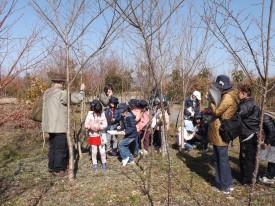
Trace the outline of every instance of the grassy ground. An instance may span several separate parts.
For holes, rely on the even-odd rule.
[[[32,131],[25,136],[22,130],[16,129],[17,130],[2,131],[0,135],[0,205],[7,205],[107,205],[113,206],[120,205],[167,205],[167,174],[168,168],[167,157],[163,157],[158,153],[152,150],[146,158],[138,157],[135,160],[138,165],[129,165],[122,167],[120,162],[114,157],[109,157],[107,161],[108,171],[103,171],[100,169],[98,173],[94,173],[91,168],[90,157],[88,153],[84,153],[84,157],[76,162],[77,168],[77,174],[74,182],[69,182],[67,178],[60,178],[52,176],[47,173],[47,148],[42,147],[43,142],[41,133]],[[172,205],[247,205],[248,201],[249,187],[240,185],[237,180],[238,176],[237,163],[238,165],[238,147],[237,142],[234,147],[230,147],[230,157],[232,170],[235,181],[235,189],[230,195],[226,195],[212,191],[211,188],[214,182],[214,172],[213,165],[212,146],[209,147],[210,151],[202,153],[198,150],[180,152],[172,146],[176,141],[175,137],[169,135],[169,149],[172,161],[172,177],[171,182],[172,194],[171,199]],[[275,205],[275,185],[269,185],[257,184],[256,189],[256,195],[253,201],[253,205]],[[266,162],[261,165],[260,172],[262,173]]]

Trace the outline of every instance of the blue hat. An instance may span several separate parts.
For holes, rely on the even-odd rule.
[[[114,104],[118,103],[117,104],[119,103],[118,98],[112,96],[109,100],[109,103],[116,103]]]
[[[128,110],[129,109],[129,105],[128,105],[125,103],[120,103],[117,107],[117,111],[120,113],[122,113]]]
[[[202,116],[201,112],[197,111],[194,113],[194,119],[202,118]]]
[[[128,102],[130,106],[133,105],[137,107],[139,106],[139,101],[136,99],[132,99]]]
[[[230,82],[230,80],[228,76],[224,75],[220,75],[218,76],[217,76],[216,80],[213,84],[221,91],[224,91],[229,89],[232,88],[233,85]]]
[[[140,106],[148,106],[148,104],[146,100],[141,100],[139,103]]]
[[[91,106],[93,106],[98,103],[100,103],[100,100],[96,99],[91,100],[93,101],[90,100],[89,102]]]

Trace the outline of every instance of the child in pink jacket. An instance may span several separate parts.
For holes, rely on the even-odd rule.
[[[106,158],[105,145],[100,143],[102,142],[101,141],[100,132],[104,130],[107,126],[107,120],[104,112],[102,112],[102,106],[100,102],[96,102],[94,105],[93,111],[89,111],[86,117],[85,124],[86,125],[84,125],[87,130],[88,138],[88,144],[91,145],[90,150],[92,157],[93,170],[96,172],[98,171],[97,160],[97,154],[98,150],[99,150],[101,157],[102,167],[103,171],[107,169],[106,164]]]
[[[148,126],[150,119],[150,115],[148,107],[148,103],[144,100],[141,100],[139,103],[139,107],[141,112],[140,114],[140,118],[137,124],[137,130],[139,134],[139,142],[141,150],[139,152],[143,154],[147,154],[148,152],[149,145],[150,141],[150,131],[149,133],[150,126]],[[141,140],[143,139],[143,149],[141,145]]]

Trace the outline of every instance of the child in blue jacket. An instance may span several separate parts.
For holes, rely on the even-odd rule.
[[[135,137],[139,134],[137,133],[135,117],[129,110],[129,106],[127,104],[123,103],[119,104],[117,109],[119,113],[121,113],[123,117],[121,126],[117,128],[124,132],[121,134],[125,135],[123,139],[119,142],[118,146],[120,155],[122,159],[122,166],[124,166],[128,163],[129,164],[134,164],[133,158],[130,152],[129,146],[130,146],[135,139]]]

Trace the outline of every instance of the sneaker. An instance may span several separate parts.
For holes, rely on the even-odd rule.
[[[149,154],[148,153],[144,148],[143,153],[145,155]]]
[[[259,178],[259,181],[262,183],[272,184],[275,183],[275,179],[273,178],[274,179],[270,179],[264,176],[264,177]]]
[[[107,170],[107,168],[106,163],[102,163],[102,168],[103,170]]]
[[[97,164],[94,164],[93,167],[92,167],[94,172],[97,172],[98,171],[98,167]]]
[[[230,194],[230,189],[229,188],[225,190],[223,190],[224,195],[225,194]]]
[[[122,160],[122,166],[126,166],[127,162],[128,164],[129,158],[128,156],[127,158],[126,158]]]
[[[140,152],[138,153],[143,154],[143,150],[142,149],[138,151]]]
[[[135,165],[135,163],[136,162],[132,161],[126,164],[132,165]]]
[[[232,186],[227,189],[230,191],[234,191],[234,187]]]

